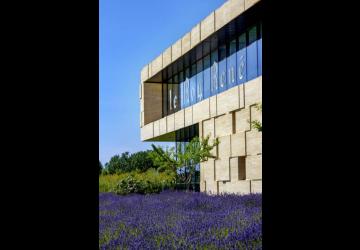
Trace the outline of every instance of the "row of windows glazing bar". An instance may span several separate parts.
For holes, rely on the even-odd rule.
[[[233,39],[224,43],[219,43],[217,40],[201,44],[203,46],[198,46],[193,53],[188,53],[180,63],[176,63],[166,69],[163,73],[163,112],[163,116],[169,115],[181,109],[185,108],[237,85],[242,84],[259,76],[262,75],[262,25],[260,21]]]

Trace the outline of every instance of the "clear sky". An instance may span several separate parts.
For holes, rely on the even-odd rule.
[[[100,100],[99,141],[99,149],[100,161],[104,164],[114,155],[127,151],[133,153],[141,150],[150,149],[151,143],[140,141],[139,115],[139,94],[140,72],[142,68],[189,31],[212,11],[223,4],[226,0],[100,0],[99,7],[100,16],[99,31],[100,35],[99,40],[99,95]]]

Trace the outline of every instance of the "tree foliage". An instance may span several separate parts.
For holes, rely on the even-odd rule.
[[[115,155],[111,158],[109,162],[105,164],[104,173],[105,174],[116,174],[128,172],[135,171],[143,172],[149,169],[154,167],[154,165],[150,157],[149,156],[150,151],[146,151],[141,151],[131,154],[129,152],[125,152],[120,155]]]
[[[170,169],[176,171],[177,169],[185,166],[188,167],[189,173],[187,177],[181,181],[183,181],[188,184],[190,183],[192,177],[195,172],[195,166],[201,162],[206,161],[210,158],[216,158],[211,153],[212,149],[220,143],[216,137],[212,144],[209,144],[209,136],[201,140],[199,137],[195,137],[183,148],[180,144],[176,151],[175,151],[174,147],[165,150],[152,144],[153,151],[150,155],[156,167],[157,165],[159,169]]]

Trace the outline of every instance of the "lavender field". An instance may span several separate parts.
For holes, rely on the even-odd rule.
[[[99,249],[106,249],[262,249],[262,212],[261,208],[262,198],[261,194],[254,194],[241,196],[233,195],[225,195],[211,196],[201,193],[166,191],[160,194],[146,195],[135,195],[121,196],[111,193],[99,193],[99,200]]]

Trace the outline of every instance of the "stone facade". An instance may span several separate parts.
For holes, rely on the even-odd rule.
[[[262,121],[261,112],[254,106],[262,101],[262,75],[242,84],[230,88],[225,91],[165,117],[162,117],[162,93],[161,84],[157,84],[157,77],[165,67],[173,63],[200,43],[235,18],[256,4],[260,0],[228,0],[218,9],[214,11],[150,63],[141,70],[141,80],[139,93],[140,101],[140,127],[141,141],[157,141],[174,139],[173,132],[194,124],[199,124],[199,136],[203,138],[209,135],[211,139],[219,138],[220,144],[212,151],[216,158],[200,164],[200,191],[219,194],[226,192],[243,194],[262,192],[262,133],[251,127],[250,123],[255,120]]]

